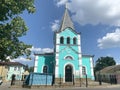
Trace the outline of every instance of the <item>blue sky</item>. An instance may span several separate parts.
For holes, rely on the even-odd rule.
[[[31,60],[27,60],[23,57],[20,57],[16,59],[14,59],[14,61],[18,61],[23,63],[32,66],[34,65],[34,57],[33,53],[36,52],[52,52],[54,47],[53,42],[53,35],[55,30],[58,30],[61,21],[63,16],[65,7],[65,3],[68,1],[68,6],[69,12],[75,27],[76,31],[81,33],[81,40],[82,54],[92,55],[96,55],[94,57],[94,61],[96,61],[99,57],[104,56],[109,56],[113,57],[116,61],[118,63],[120,63],[120,53],[119,55],[120,49],[120,4],[119,6],[120,0],[108,0],[97,0],[35,0],[36,13],[34,14],[29,14],[25,12],[21,15],[25,21],[29,29],[26,35],[26,36],[21,37],[20,40],[24,41],[25,43],[33,45],[32,46],[31,51],[33,52],[31,56],[33,59]]]

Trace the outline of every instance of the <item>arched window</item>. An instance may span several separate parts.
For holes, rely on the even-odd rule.
[[[73,57],[69,56],[66,56],[65,59],[68,60],[73,60]]]
[[[60,44],[64,44],[64,38],[62,37],[60,37]]]
[[[48,68],[49,67],[45,66],[43,68],[43,73],[48,73]]]
[[[86,75],[86,67],[84,66],[82,66],[82,74],[85,75]]]
[[[76,37],[75,36],[73,39],[73,44],[78,44],[76,43],[77,41]]]
[[[67,44],[70,44],[70,37],[67,37]]]

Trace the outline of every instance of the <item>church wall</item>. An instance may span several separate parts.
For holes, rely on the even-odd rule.
[[[87,57],[83,56],[82,59],[82,66],[85,66],[86,68],[86,73],[88,78],[92,78],[91,66],[90,59],[92,57]],[[85,78],[85,75],[83,75],[83,78]]]
[[[54,69],[55,60],[54,55],[41,55],[39,56],[38,57],[38,65],[37,72],[42,73],[43,73],[43,67],[46,65],[48,68],[48,73],[53,73],[54,71],[53,67]]]

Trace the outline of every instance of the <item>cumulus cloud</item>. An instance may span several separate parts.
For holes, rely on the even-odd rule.
[[[98,41],[98,47],[102,49],[105,48],[119,47],[120,47],[120,28],[117,28],[114,32],[110,33],[108,33],[103,37],[99,39],[98,39],[97,43]]]
[[[52,31],[57,31],[59,28],[59,20],[55,20],[52,24],[51,27]]]
[[[33,52],[40,52],[41,50],[41,48],[35,48],[33,45],[32,48],[29,49]]]
[[[36,53],[49,53],[53,52],[53,49],[49,48],[35,48],[33,45],[31,49],[30,47],[31,52]]]
[[[12,60],[12,62],[16,62],[14,61],[19,62],[17,61],[26,62],[30,62],[30,60],[25,58],[26,57],[22,57],[22,56],[18,58]]]
[[[67,0],[56,0],[57,4],[58,7],[65,4],[65,3],[69,1]]]
[[[31,60],[24,58],[26,57],[21,56],[21,57],[11,60],[11,62],[19,62],[25,65],[34,66],[34,58],[31,59]]]
[[[42,51],[44,53],[49,53],[53,52],[53,49],[49,48],[43,48]]]
[[[68,2],[68,6],[69,10],[73,13],[72,15],[72,19],[82,25],[89,24],[95,25],[100,23],[103,24],[114,26],[120,26],[120,4],[119,6],[120,0],[108,0],[110,1],[106,0],[69,0],[71,2]],[[55,0],[57,3],[56,2],[57,6],[59,6],[64,5],[68,0]]]

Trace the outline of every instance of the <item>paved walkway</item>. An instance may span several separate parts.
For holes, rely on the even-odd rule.
[[[22,82],[16,82],[16,85],[12,86],[11,87],[10,82],[4,82],[0,87],[1,89],[0,90],[20,90],[18,89],[22,90],[20,89],[25,90],[30,90],[29,88],[22,88]],[[89,84],[87,88],[120,88],[120,84],[114,85],[113,85],[106,83],[102,83],[102,85],[99,85],[99,82],[92,82],[90,83],[89,81],[88,85]],[[81,87],[69,86],[62,87],[61,85],[61,87],[57,86],[58,87],[53,86],[55,87],[51,86],[49,86],[45,87],[47,86],[41,87],[42,86],[38,87],[33,87],[33,89],[30,89],[33,90],[35,89],[36,90],[39,88],[41,90],[44,88],[44,90],[52,89],[50,90],[56,89],[67,88],[65,89],[70,88],[86,88],[85,85]]]

